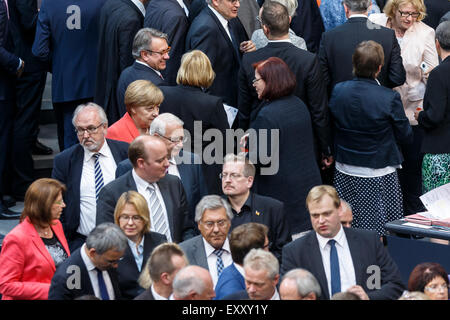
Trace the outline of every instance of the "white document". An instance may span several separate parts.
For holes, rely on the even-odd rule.
[[[230,127],[230,129],[237,115],[238,111],[238,109],[233,107],[226,104],[223,104],[225,111],[227,115],[228,121]]]
[[[428,211],[427,216],[433,219],[450,219],[450,182],[448,184],[441,186],[430,191],[420,197],[422,202]]]

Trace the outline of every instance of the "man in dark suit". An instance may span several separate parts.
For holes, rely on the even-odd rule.
[[[172,284],[175,277],[178,272],[190,263],[181,248],[176,243],[165,243],[156,247],[153,251],[146,264],[145,268],[142,272],[139,282],[142,286],[148,277],[151,283],[151,285],[146,290],[133,300],[168,300],[173,291]]]
[[[11,218],[17,218],[18,214],[10,210],[3,203],[3,194],[6,190],[4,175],[6,171],[7,162],[10,154],[10,146],[12,134],[12,127],[14,112],[14,87],[16,77],[20,77],[23,72],[25,66],[24,61],[13,53],[14,49],[12,38],[10,36],[10,19],[8,6],[5,0],[1,0],[0,3],[0,109],[2,113],[0,117],[0,148],[1,152],[0,159],[0,219]]]
[[[233,216],[231,227],[232,230],[239,225],[250,222],[262,223],[268,227],[269,249],[277,258],[281,262],[282,247],[292,240],[289,226],[285,218],[283,203],[273,198],[259,195],[250,191],[253,184],[256,170],[255,167],[249,160],[242,156],[232,154],[228,154],[225,158],[221,175],[223,192],[226,196],[232,208]]]
[[[273,56],[280,58],[286,63],[296,76],[297,84],[294,94],[305,102],[310,112],[313,128],[318,145],[317,151],[322,154],[322,160],[327,165],[331,165],[331,136],[327,103],[326,90],[322,80],[318,59],[314,54],[296,47],[289,41],[289,16],[286,8],[279,3],[270,1],[264,4],[261,16],[263,32],[269,40],[268,45],[254,52],[244,55],[239,73],[239,128],[248,129],[250,122],[254,120],[260,109],[260,101],[253,86],[254,72],[253,63],[261,61]]]
[[[446,13],[450,11],[450,1],[434,0],[424,0],[424,3],[426,7],[427,14],[423,21],[425,23],[434,29],[436,29],[439,24],[440,20]]]
[[[216,76],[215,80],[209,90],[211,94],[222,97],[226,104],[233,107],[237,107],[237,73],[239,69],[242,52],[246,52],[255,48],[252,42],[248,40],[245,30],[239,20],[236,19],[239,6],[239,0],[206,0],[208,6],[204,8],[191,24],[186,39],[186,51],[197,49],[203,51],[209,58]]]
[[[97,64],[94,101],[105,108],[109,122],[112,124],[121,118],[117,103],[116,94],[117,83],[121,73],[125,68],[133,64],[132,47],[133,40],[138,30],[142,28],[145,14],[145,7],[148,1],[146,0],[108,0],[102,8],[99,21],[99,37],[98,56],[100,57]]]
[[[317,53],[319,48],[321,36],[325,29],[320,11],[316,0],[302,0],[298,2],[298,6],[296,10],[296,15],[293,16],[290,26],[293,31],[300,37],[304,39],[306,43],[308,51],[315,53]]]
[[[54,159],[52,177],[66,184],[67,190],[64,195],[66,205],[61,216],[61,220],[71,252],[82,245],[90,231],[95,227],[96,207],[96,195],[101,186],[98,182],[96,171],[100,171],[103,185],[115,179],[115,170],[118,163],[127,157],[128,144],[120,141],[105,139],[108,124],[105,112],[101,107],[93,103],[78,106],[74,113],[73,121],[80,144],[75,145],[59,154]]]
[[[177,243],[189,238],[194,235],[194,224],[188,220],[188,209],[185,192],[179,178],[166,174],[169,166],[169,156],[166,145],[159,138],[147,135],[140,135],[130,145],[128,154],[134,169],[106,185],[101,190],[97,203],[96,225],[106,222],[112,222],[114,218],[114,211],[117,201],[123,192],[131,190],[137,191],[145,197],[149,205],[151,225],[151,230],[165,235],[168,241]]]
[[[347,291],[358,295],[361,299],[386,300],[395,300],[399,298],[403,290],[402,280],[397,267],[375,232],[358,229],[351,229],[342,227],[339,215],[340,202],[337,192],[333,187],[326,185],[320,185],[311,189],[306,200],[307,207],[310,213],[313,230],[302,237],[286,245],[283,249],[281,272],[283,274],[294,268],[303,268],[311,272],[318,279],[321,289],[323,299],[329,299],[334,293]]]
[[[150,134],[160,138],[166,145],[170,155],[168,173],[180,178],[186,194],[186,198],[189,209],[189,215],[188,220],[193,222],[195,214],[195,207],[202,197],[208,194],[206,185],[201,166],[198,156],[192,153],[182,150],[184,139],[183,122],[177,117],[169,113],[163,113],[154,119],[150,127]],[[132,169],[132,165],[128,158],[119,164],[116,171],[116,178],[124,174]]]
[[[124,103],[124,99],[126,90],[131,83],[136,80],[148,80],[157,86],[167,84],[161,73],[166,68],[166,64],[169,59],[169,53],[171,49],[168,45],[167,35],[155,29],[143,28],[138,31],[133,41],[132,55],[136,59],[132,65],[123,70],[118,81],[117,88],[117,99],[119,114],[122,117],[127,111]]]
[[[217,195],[209,195],[202,198],[202,200],[197,204],[195,220],[201,233],[202,234],[180,243],[180,246],[186,254],[191,265],[197,265],[209,270],[215,286],[220,275],[224,268],[230,265],[232,261],[228,237],[227,238],[231,225],[231,220],[233,216],[229,205],[226,200]]]
[[[44,0],[39,11],[35,38],[31,52],[41,60],[52,61],[52,100],[55,113],[58,131],[58,142],[61,151],[77,143],[77,138],[71,122],[73,112],[78,105],[92,101],[94,94],[95,78],[91,75],[97,64],[97,56],[101,62],[112,53],[97,55],[97,49],[99,36],[98,21],[101,9],[106,0],[95,1],[87,0],[77,1],[75,5],[72,0]]]
[[[319,57],[325,82],[327,84],[329,96],[336,83],[353,79],[352,68],[352,56],[357,45],[361,42],[367,40],[372,40],[377,42],[382,45],[384,52],[384,64],[378,77],[379,82],[386,87],[391,88],[402,85],[405,81],[406,77],[405,71],[400,54],[400,49],[394,31],[371,22],[367,18],[369,7],[372,1],[368,0],[345,0],[344,3],[345,12],[348,19],[344,24],[333,29],[323,33],[319,51]]]
[[[161,72],[169,85],[176,85],[176,78],[182,56],[185,51],[185,42],[188,29],[190,24],[188,19],[189,7],[185,2],[174,0],[152,0],[147,7],[146,14],[144,21],[144,27],[153,28],[167,34],[167,40],[171,47],[170,59],[167,63],[167,67]]]
[[[127,238],[120,228],[116,225],[112,223],[106,223],[98,226],[90,232],[84,245],[77,250],[59,266],[52,279],[49,292],[49,300],[71,300],[84,295],[94,295],[98,298],[104,300],[117,300],[121,298],[116,269],[120,260],[124,253],[127,246]]]

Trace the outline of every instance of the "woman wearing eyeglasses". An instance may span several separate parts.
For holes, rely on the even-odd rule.
[[[154,248],[160,244],[167,241],[165,235],[150,231],[150,216],[147,202],[143,196],[135,191],[129,191],[122,194],[118,200],[115,209],[114,215],[115,223],[118,225],[128,238],[128,246],[122,259],[118,264],[118,270],[119,285],[122,295],[126,299],[133,299],[145,290],[139,286],[138,281],[142,269]]]
[[[32,183],[25,194],[24,207],[19,224],[7,234],[3,241],[0,257],[0,291],[3,300],[47,300],[51,281],[56,269],[70,254],[68,244],[64,234],[62,226],[59,220],[62,210],[65,206],[62,195],[66,188],[63,184],[56,180],[47,178],[43,178]]]
[[[136,80],[130,84],[125,92],[125,100],[124,100],[127,111],[124,116],[108,128],[106,138],[130,143],[139,135],[148,133],[151,123],[159,114],[159,105],[164,101],[164,96],[161,90],[151,82],[147,80]]]
[[[418,291],[423,292],[432,300],[448,300],[449,282],[448,275],[444,268],[440,264],[436,263],[421,263],[414,268],[411,273],[408,282],[408,291]]]
[[[399,172],[399,176],[402,187],[405,211],[405,215],[416,213],[424,210],[419,197],[422,193],[422,185],[421,172],[423,156],[420,152],[422,140],[424,135],[423,129],[419,127],[414,117],[414,111],[422,109],[427,79],[432,69],[438,65],[438,56],[435,44],[435,31],[422,22],[427,13],[423,0],[391,0],[384,6],[384,14],[373,14],[369,16],[369,20],[380,25],[390,28],[394,30],[401,49],[401,55],[406,73],[406,82],[402,85],[394,89],[399,92],[406,115],[413,129],[414,141],[410,144],[405,146],[402,150],[405,159]]]

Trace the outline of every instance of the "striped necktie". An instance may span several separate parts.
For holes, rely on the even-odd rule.
[[[155,232],[160,233],[166,235],[168,242],[170,238],[169,228],[166,223],[163,210],[154,186],[150,185],[146,188],[149,190],[150,196],[149,200],[150,208],[149,206],[150,211],[152,224],[154,228]]]
[[[216,263],[217,271],[217,276],[220,277],[220,275],[222,272],[224,268],[224,264],[222,259],[221,257],[224,251],[223,249],[217,249],[213,252],[217,257]]]
[[[101,154],[97,153],[93,155],[93,156],[95,160],[94,168],[95,170],[95,184],[96,200],[98,200],[98,197],[101,189],[103,188],[104,184],[103,176],[99,161],[99,157],[100,155]]]

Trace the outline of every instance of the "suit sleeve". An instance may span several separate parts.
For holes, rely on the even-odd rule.
[[[291,270],[300,266],[296,263],[295,258],[293,251],[294,247],[291,245],[285,245],[282,250],[282,260],[280,270],[280,275],[281,277],[286,273]]]
[[[375,248],[376,251],[377,263],[381,270],[381,289],[367,292],[367,294],[371,300],[397,300],[401,295],[404,289],[401,278],[400,273],[397,266],[388,253],[379,239],[377,235],[374,235]]]
[[[388,72],[388,78],[389,82],[385,85],[389,88],[392,88],[403,85],[406,80],[406,72],[404,68],[402,59],[401,54],[401,50],[397,40],[395,36],[395,32],[392,30],[392,41],[393,45],[391,53],[390,64]]]
[[[424,103],[424,111],[419,113],[418,121],[419,125],[428,130],[433,129],[440,125],[445,118],[446,114],[446,107],[450,98],[448,95],[448,90],[445,86],[447,79],[443,78],[436,73],[431,73],[427,85],[427,89],[425,94]]]
[[[284,203],[281,206],[274,208],[277,211],[272,213],[275,221],[271,225],[275,227],[275,236],[270,247],[270,251],[276,256],[281,264],[282,250],[283,246],[292,241],[290,230],[289,226],[286,220],[284,212]]]
[[[119,70],[119,74],[127,67],[133,64],[134,60],[132,53],[132,46],[133,40],[138,30],[142,27],[138,21],[125,21],[125,23],[120,26],[118,34],[118,46],[119,52],[118,51]]]
[[[114,196],[111,190],[105,186],[100,191],[97,203],[96,210],[96,226],[100,225],[101,223],[108,222],[114,223],[114,212],[116,201]]]
[[[426,71],[422,73],[422,82],[426,84],[430,73],[439,63],[439,60],[435,44],[435,33],[434,29],[429,29],[425,38],[425,49],[423,55],[423,61],[426,65],[427,66],[427,70]]]
[[[13,75],[15,74],[19,65],[19,57],[18,57],[4,48],[2,44],[6,42],[7,33],[6,33],[8,21],[8,18],[6,10],[1,10],[0,13],[0,66],[0,70],[3,74],[3,69],[9,73]]]
[[[9,296],[19,300],[47,300],[50,285],[47,283],[27,281],[22,281],[26,260],[23,247],[23,241],[21,241],[14,236],[7,236],[3,242],[1,255],[0,256],[0,292],[5,296]]]
[[[252,93],[251,93],[254,88],[248,85],[249,81],[245,68],[244,69],[245,62],[243,61],[239,70],[238,77],[238,87],[239,85],[238,94],[238,127],[246,131],[249,127],[250,118],[253,101]]]
[[[323,79],[325,86],[326,86],[328,95],[330,95],[332,88],[331,89],[329,63],[327,55],[325,34],[322,34],[322,38],[320,43],[318,55],[319,60]]]
[[[47,60],[50,58],[51,44],[51,33],[50,22],[46,7],[46,1],[44,0],[40,9],[37,22],[35,39],[32,47],[32,51],[33,55],[34,55],[42,60]]]
[[[403,107],[399,93],[394,90],[394,97],[391,103],[392,124],[393,126],[394,134],[398,143],[403,144],[409,144],[413,142],[413,136],[412,129],[406,116]]]

